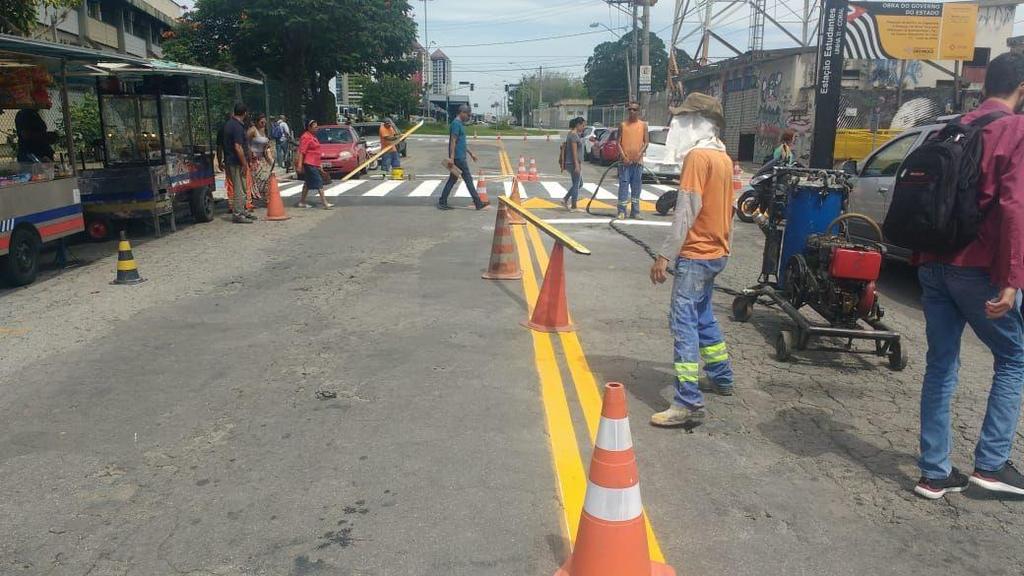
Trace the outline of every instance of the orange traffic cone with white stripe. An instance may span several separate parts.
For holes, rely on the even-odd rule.
[[[482,170],[476,186],[479,197],[481,201],[485,203],[489,202],[489,199],[487,191],[487,183],[485,175]]]
[[[638,472],[631,435],[624,386],[618,382],[605,385],[602,413],[590,468],[586,494],[574,549],[570,558],[554,576],[675,576],[675,569],[650,559],[644,513],[639,486]]]
[[[517,172],[517,178],[522,181],[526,181],[529,178],[524,157],[520,156],[519,160]]]
[[[529,181],[533,182],[537,182],[539,179],[538,170],[537,172],[536,162],[535,158],[531,158],[530,162]]]
[[[519,178],[513,178],[511,193],[508,198],[518,206],[522,206],[522,201],[519,190]],[[523,217],[513,210],[509,210],[509,224],[514,225],[525,225],[526,221]]]
[[[513,280],[522,278],[522,272],[519,266],[515,249],[512,232],[508,220],[508,210],[504,202],[500,202],[498,207],[492,244],[492,250],[488,270],[481,277],[485,279],[504,280]]]

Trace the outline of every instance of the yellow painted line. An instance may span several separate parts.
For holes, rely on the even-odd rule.
[[[536,368],[540,379],[542,397],[553,462],[563,510],[563,524],[572,547],[574,543],[585,496],[586,478],[560,372],[551,340],[548,334],[530,330],[533,341]],[[539,291],[529,250],[522,227],[515,226],[513,232],[523,272],[522,283],[530,314]]]
[[[588,430],[591,444],[595,443],[603,402],[600,395],[597,381],[590,369],[576,331],[560,333],[561,342]],[[533,225],[527,226],[533,248],[533,252],[541,269],[546,270],[548,263],[548,255],[537,229]],[[665,562],[664,556],[652,526],[649,515],[645,509],[645,521],[650,559],[659,562]],[[525,275],[527,266],[522,266]],[[530,271],[532,274],[532,263],[530,263]],[[528,298],[528,302],[532,302],[533,298]]]
[[[16,328],[0,327],[0,335],[23,335],[29,332],[29,328]]]
[[[561,208],[561,205],[540,198],[530,197],[523,201],[522,206],[528,209],[540,209]]]

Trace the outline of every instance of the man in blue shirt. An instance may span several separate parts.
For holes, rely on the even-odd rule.
[[[475,187],[466,157],[467,153],[476,163],[477,157],[468,148],[464,124],[470,116],[470,109],[468,105],[460,105],[457,117],[451,122],[448,152],[448,157],[445,163],[451,172],[442,192],[441,197],[438,203],[438,209],[447,210],[453,209],[448,205],[447,200],[458,179],[457,171],[460,171],[477,210],[485,209],[490,203],[481,201]]]

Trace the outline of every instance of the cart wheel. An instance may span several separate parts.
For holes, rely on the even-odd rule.
[[[778,334],[776,341],[776,359],[780,361],[786,361],[790,359],[794,346],[794,335],[791,331],[783,330]]]
[[[109,224],[105,219],[99,218],[93,218],[88,220],[85,226],[85,231],[88,238],[92,241],[98,242],[106,240],[110,234],[110,229]]]
[[[732,306],[733,319],[739,322],[747,322],[752,315],[754,301],[746,296],[737,296],[734,300]]]
[[[809,344],[810,334],[806,331],[802,330],[798,330],[796,337],[796,350],[806,350]]]
[[[41,247],[41,242],[35,230],[27,227],[19,227],[14,230],[10,238],[8,255],[0,259],[0,264],[4,277],[11,286],[22,286],[30,284],[35,281],[38,273],[39,255]]]
[[[892,371],[901,371],[906,368],[909,359],[908,354],[902,347],[902,345],[898,340],[890,345],[889,358],[889,366]]]
[[[214,217],[214,199],[212,189],[206,188],[193,191],[190,203],[191,215],[195,221],[204,223],[212,221]]]

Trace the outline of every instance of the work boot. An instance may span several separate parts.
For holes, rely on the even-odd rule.
[[[438,203],[436,207],[440,210],[453,210],[452,206],[451,208],[447,203]]]
[[[235,214],[232,218],[232,223],[243,224],[251,224],[255,221],[250,219],[246,218],[244,214]]]
[[[655,426],[662,427],[675,427],[689,425],[696,425],[703,421],[706,415],[704,406],[693,408],[673,403],[669,408],[661,412],[656,413],[651,416],[650,423]]]
[[[476,210],[483,210],[489,207],[490,206],[490,202],[482,202],[476,206]]]
[[[563,198],[562,203],[563,207],[567,210],[570,211],[575,207],[571,207],[570,202],[571,202],[571,198],[567,196]]]
[[[254,221],[258,220],[258,218],[255,213],[251,211],[247,211],[244,215],[245,218]]]
[[[624,211],[619,211],[616,218],[619,220],[625,220],[626,218],[626,212]]]
[[[700,377],[698,384],[699,389],[703,392],[712,392],[722,396],[732,396],[734,393],[734,388],[733,384],[724,385],[715,382],[705,375]]]

